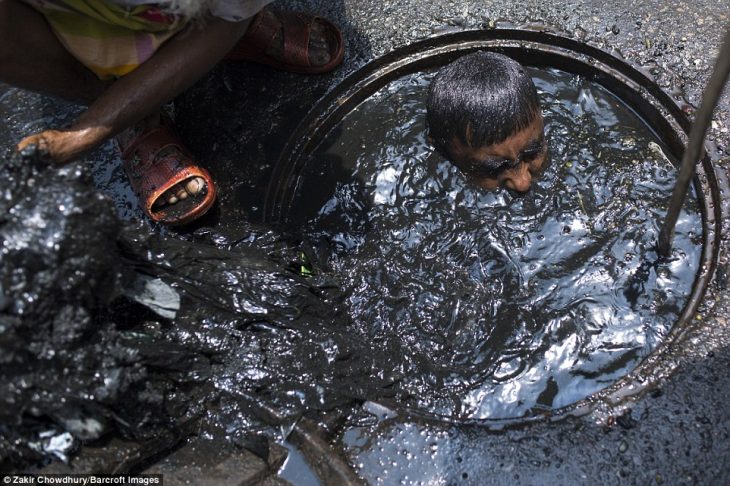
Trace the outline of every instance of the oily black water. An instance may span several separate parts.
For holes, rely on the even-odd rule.
[[[519,418],[570,404],[604,388],[628,372],[661,341],[683,310],[698,267],[702,240],[701,215],[693,195],[686,205],[678,223],[673,255],[667,260],[659,260],[654,247],[676,172],[646,124],[607,91],[581,77],[554,70],[530,70],[542,101],[549,150],[547,170],[527,195],[519,196],[504,190],[488,192],[471,185],[461,172],[433,151],[424,139],[425,97],[432,73],[416,73],[389,84],[345,117],[316,150],[300,178],[289,221],[307,224],[309,236],[317,242],[324,267],[343,281],[354,338],[392,358],[387,371],[397,377],[398,398],[402,406],[456,418]]]

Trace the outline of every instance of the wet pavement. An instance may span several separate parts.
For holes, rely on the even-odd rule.
[[[697,108],[725,27],[730,24],[730,10],[725,0],[690,2],[675,1],[617,2],[422,1],[326,0],[279,2],[296,9],[317,12],[341,24],[348,45],[344,66],[332,75],[304,77],[246,64],[222,64],[176,101],[173,108],[179,129],[219,183],[220,207],[202,224],[233,228],[245,221],[262,219],[266,182],[283,144],[313,103],[355,69],[392,49],[426,37],[463,29],[497,28],[508,25],[541,24],[622,56],[629,64],[647,69],[667,92],[683,91],[688,103]],[[690,333],[669,358],[656,364],[657,383],[645,394],[626,403],[602,404],[590,416],[551,423],[540,423],[498,433],[476,426],[447,426],[394,417],[372,406],[356,416],[360,426],[343,431],[338,438],[355,470],[370,483],[489,484],[552,484],[620,481],[632,484],[723,484],[730,467],[730,404],[727,397],[730,387],[730,299],[726,291],[728,238],[724,238],[718,274]],[[0,136],[5,150],[27,133],[70,122],[77,108],[3,86],[0,90]],[[120,163],[110,143],[87,158],[97,186],[112,197],[121,216],[142,218],[139,208],[126,184]],[[710,137],[719,158],[730,156],[730,92],[727,88],[715,115]],[[718,163],[717,174],[727,198],[727,159]]]

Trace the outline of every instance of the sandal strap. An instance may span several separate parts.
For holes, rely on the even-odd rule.
[[[267,22],[267,13],[272,12],[267,9],[263,9],[255,16],[251,24],[244,35],[238,43],[244,42],[249,47],[264,51],[268,48],[280,31],[280,27],[271,22]]]
[[[288,64],[310,66],[309,55],[309,44],[312,25],[318,18],[307,14],[266,10],[259,13],[254,19],[247,32],[239,43],[245,46],[244,52],[266,52],[275,40],[278,34],[282,36],[282,52],[281,61]],[[279,23],[268,21],[268,15],[273,15]]]
[[[118,143],[123,159],[133,158],[135,155],[148,166],[160,151],[170,146],[176,146],[185,156],[193,157],[181,141],[170,119],[166,116],[162,114],[160,125],[136,137],[127,147],[123,147]]]
[[[298,13],[290,14],[283,14],[284,18],[280,20],[283,26],[283,60],[287,63],[297,65],[310,66],[309,46],[312,26],[316,20],[316,17]]]

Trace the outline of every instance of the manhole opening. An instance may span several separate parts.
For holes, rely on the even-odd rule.
[[[363,338],[384,339],[382,344],[410,357],[396,363],[407,377],[410,369],[419,369],[406,383],[415,399],[396,405],[422,417],[497,424],[582,411],[599,399],[610,399],[637,392],[647,385],[653,362],[682,337],[692,322],[717,259],[719,192],[708,157],[704,158],[695,183],[695,198],[688,204],[674,259],[659,264],[653,248],[673,183],[672,165],[680,159],[689,124],[681,106],[641,72],[605,52],[553,34],[512,30],[461,32],[424,41],[383,56],[349,77],[313,109],[288,142],[274,170],[264,213],[269,221],[309,222],[313,235],[327,241],[326,259],[342,273],[351,265],[350,300],[354,321],[361,320]],[[419,101],[435,69],[466,53],[483,49],[501,52],[529,67],[544,102],[563,104],[546,118],[554,158],[540,187],[520,201],[493,194],[480,194],[459,183],[444,187],[459,178],[427,153],[418,120]],[[430,226],[418,223],[419,201],[449,193],[454,210],[473,207],[471,226],[482,241],[479,225],[506,230],[487,245],[473,245],[478,256],[470,261],[429,252],[464,228]],[[580,95],[594,103],[594,114],[612,112],[617,126],[633,118],[631,130],[603,135],[614,140],[614,153],[604,155],[593,135],[560,124],[558,111],[581,105]],[[349,202],[363,219],[354,242],[340,224],[323,221],[329,214],[341,220]],[[586,172],[601,166],[608,174],[584,193],[580,164],[587,160]],[[436,270],[449,277],[449,286],[421,288],[413,283]],[[388,154],[386,139],[379,156],[372,156],[373,140],[403,135],[399,148]],[[618,244],[591,233],[608,231],[602,223],[627,231]],[[575,246],[565,255],[530,264],[530,258],[567,247]],[[515,217],[539,220],[535,227],[513,233]],[[410,206],[410,212],[375,211],[380,220],[371,218],[373,208]],[[623,302],[606,317],[601,312],[612,296]],[[420,265],[421,271],[404,276],[399,270],[403,263]],[[574,84],[575,100],[564,100],[566,91],[552,88]],[[628,203],[607,216],[606,207],[624,197]],[[556,293],[561,295],[544,308],[534,302]],[[573,272],[564,270],[574,257],[586,258]],[[570,148],[570,138],[586,144],[587,152]],[[383,128],[390,119],[401,129],[398,135]],[[491,341],[499,343],[506,352],[494,356]],[[424,242],[431,231],[443,233],[430,244]],[[409,231],[398,248],[397,228]],[[531,377],[531,371],[543,367],[554,369]],[[500,309],[500,301],[512,301],[512,308]],[[349,230],[360,223],[347,215]],[[632,187],[626,191],[614,191],[622,182]],[[594,253],[586,257],[582,248],[594,246]],[[340,231],[332,248],[333,234],[322,229]],[[554,200],[572,196],[570,205]],[[398,125],[398,106],[406,115]],[[508,396],[504,404],[490,397]],[[503,269],[501,280],[489,278]],[[340,172],[328,180],[328,169]],[[409,314],[413,301],[421,307]],[[560,361],[545,360],[562,354]],[[378,241],[366,240],[377,233]],[[481,277],[474,274],[481,264]]]

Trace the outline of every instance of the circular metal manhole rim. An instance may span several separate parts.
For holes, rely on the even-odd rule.
[[[307,157],[329,131],[362,101],[390,82],[402,76],[438,66],[474,50],[487,49],[502,52],[529,66],[556,67],[572,73],[584,75],[605,88],[634,110],[679,161],[690,129],[690,122],[681,105],[665,92],[647,75],[610,53],[567,37],[542,31],[511,29],[496,29],[460,32],[434,37],[400,48],[372,61],[353,73],[317,103],[305,117],[284,146],[272,173],[264,206],[264,220],[268,222],[284,222]],[[449,423],[476,424],[497,429],[546,419],[555,420],[588,413],[601,404],[613,405],[644,392],[656,379],[653,374],[656,364],[670,356],[672,347],[682,342],[693,327],[692,323],[715,270],[720,244],[720,191],[709,156],[705,155],[698,166],[694,184],[701,209],[703,226],[703,245],[699,268],[686,305],[666,338],[630,372],[612,384],[570,405],[521,417],[502,419],[449,417],[393,404],[400,411],[412,417]]]

